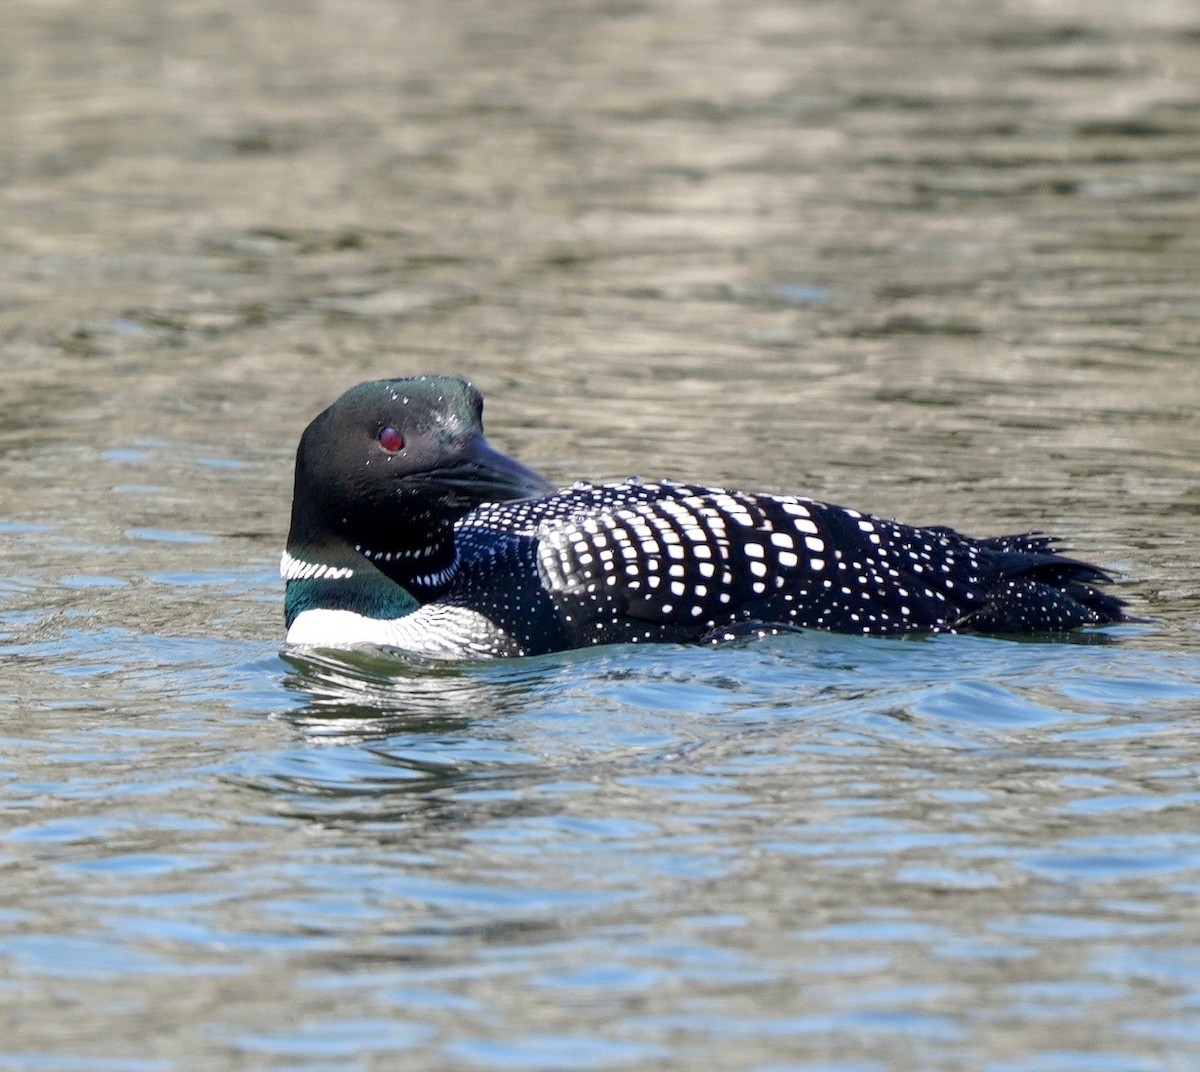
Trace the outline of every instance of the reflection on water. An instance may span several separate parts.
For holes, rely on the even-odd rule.
[[[486,714],[500,697],[459,667],[368,649],[340,652],[298,649],[285,651],[284,659],[295,671],[284,679],[284,687],[303,696],[308,701],[303,708],[288,713],[287,718],[313,739],[363,740],[388,734],[390,726],[403,725],[429,733],[462,731],[469,726],[473,713]]]
[[[1200,710],[1195,266],[1200,255],[1200,24],[1192,5],[901,3],[390,3],[9,4],[0,41],[0,1004],[2,1069],[326,1068],[979,1069],[985,1072],[1158,1072],[1200,1060],[1196,710]],[[486,393],[491,440],[563,482],[638,472],[806,494],[979,534],[1047,528],[1125,579],[1120,591],[1154,621],[1050,643],[952,637],[883,641],[804,635],[710,649],[615,649],[480,666],[284,652],[278,578],[295,440],[310,417],[356,379],[425,371],[471,375]]]

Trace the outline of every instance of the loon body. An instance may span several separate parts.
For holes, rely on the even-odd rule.
[[[923,632],[1038,633],[1123,621],[1122,602],[1093,586],[1109,579],[1102,570],[1056,552],[1053,539],[1038,533],[973,540],[945,527],[919,528],[801,497],[749,494],[691,484],[629,480],[556,489],[536,473],[488,447],[482,436],[482,398],[468,383],[443,376],[366,382],[347,392],[306,429],[298,451],[291,531],[282,563],[288,643],[329,647],[374,643],[428,656],[478,658],[526,655],[621,642],[696,642],[802,627],[876,636]]]

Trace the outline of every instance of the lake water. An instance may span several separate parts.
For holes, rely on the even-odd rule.
[[[413,1],[11,0],[0,50],[0,1069],[137,1072],[215,1069],[1153,1072],[1200,1067],[1200,11],[1192,2],[843,0]],[[563,482],[638,473],[805,494],[979,534],[1046,528],[1114,572],[1140,623],[1044,643],[954,636],[886,642],[808,633],[719,649],[617,648],[476,666],[301,657],[283,650],[279,579],[296,439],[311,416],[358,379],[431,371],[464,373],[486,392],[491,441]]]

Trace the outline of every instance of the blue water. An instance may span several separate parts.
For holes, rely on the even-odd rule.
[[[231,1069],[570,1072],[1189,1072],[1200,1065],[1200,423],[1200,167],[1200,23],[1193,5],[901,0],[405,3],[64,1],[4,4],[0,35],[0,1072],[188,1072]],[[354,381],[429,371],[470,376],[486,395],[489,439],[559,482],[641,474],[813,497],[974,534],[1058,532],[1150,621],[1047,642],[951,637],[885,641],[806,634],[711,649],[638,646],[479,666],[285,652],[277,562],[287,530],[293,451],[304,424]]]
[[[1200,1052],[1200,925],[1193,910],[1200,874],[1198,807],[1200,660],[1158,649],[1156,626],[1135,624],[1050,643],[964,637],[888,640],[801,634],[719,648],[630,647],[488,664],[434,664],[388,655],[281,654],[275,643],[172,636],[126,628],[75,630],[4,647],[5,663],[55,697],[11,696],[3,714],[1,992],[17,1026],[0,1049],[0,1068],[170,1069],[225,1062],[241,1067],[593,1069],[622,1067],[1108,1069],[1183,1067]],[[253,615],[277,598],[277,581],[266,571],[154,580],[180,605],[199,591]],[[113,592],[112,578],[66,581]]]

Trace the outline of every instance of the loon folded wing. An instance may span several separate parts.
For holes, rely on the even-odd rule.
[[[637,500],[558,516],[538,528],[537,568],[543,584],[561,608],[606,613],[661,625],[708,627],[749,619],[849,632],[888,634],[944,630],[1014,632],[1068,629],[1081,624],[1120,620],[1120,601],[1096,591],[1087,582],[1107,579],[1102,570],[1052,552],[1050,538],[1038,533],[974,541],[946,527],[920,528],[800,497],[745,494],[693,485],[640,485]]]

